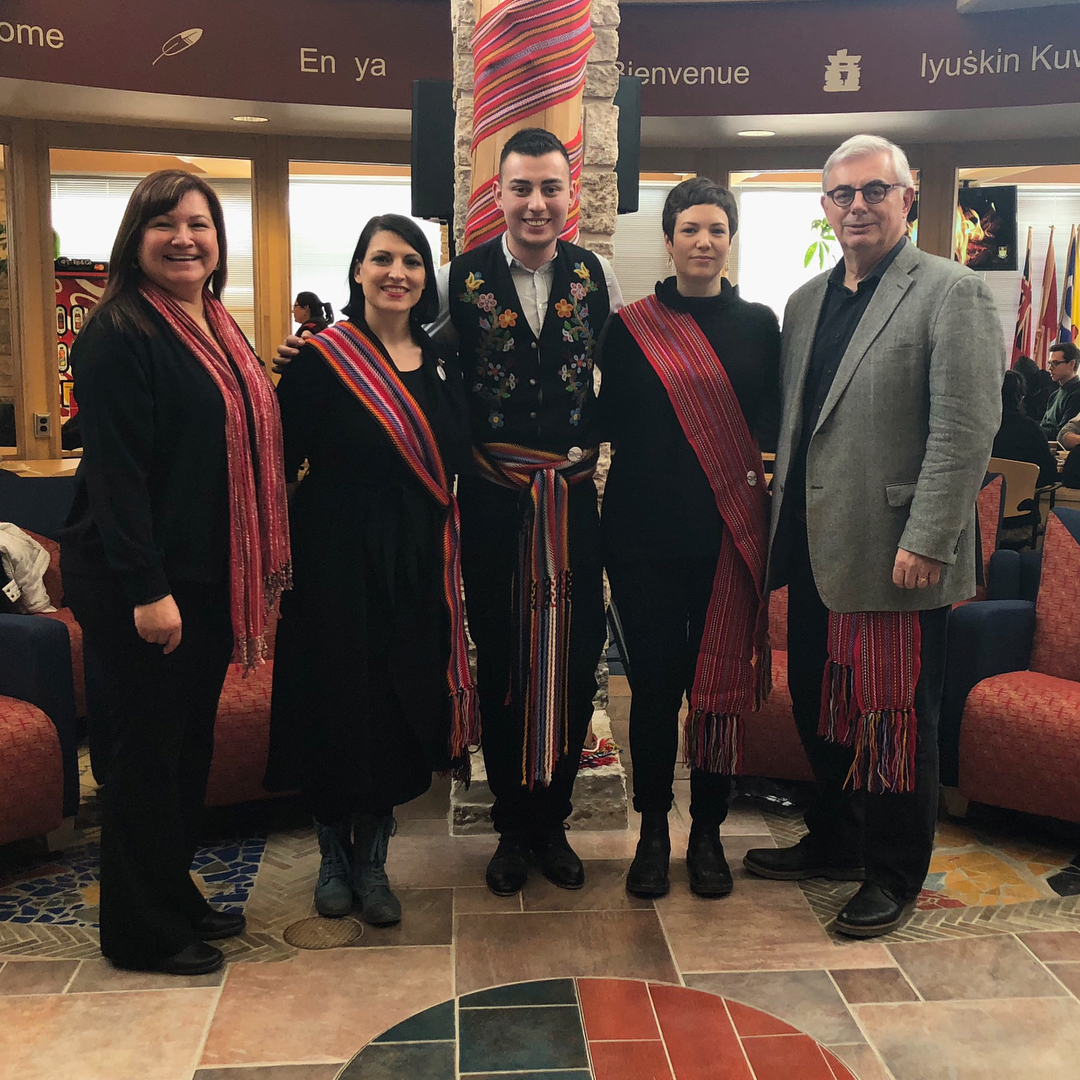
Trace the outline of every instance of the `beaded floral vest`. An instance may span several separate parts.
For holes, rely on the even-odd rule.
[[[593,361],[597,340],[610,310],[605,276],[598,259],[586,249],[559,241],[548,307],[539,338],[534,335],[523,313],[500,237],[456,258],[450,267],[450,315],[460,343],[460,360],[469,402],[472,436],[475,443],[512,443],[563,454],[573,446],[587,448],[597,443],[593,373]]]

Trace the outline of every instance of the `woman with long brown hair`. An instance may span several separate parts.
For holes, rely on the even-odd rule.
[[[206,942],[243,932],[243,914],[212,910],[189,875],[211,759],[218,699],[230,659],[250,668],[262,660],[267,619],[290,573],[279,415],[274,393],[246,339],[219,299],[226,283],[226,239],[220,201],[206,182],[182,170],[162,170],[143,179],[132,193],[114,244],[106,290],[71,353],[85,447],[73,507],[60,541],[65,596],[101,666],[105,684],[109,751],[103,778],[100,921],[102,953],[118,966],[177,974],[207,973],[223,965],[223,953]]]

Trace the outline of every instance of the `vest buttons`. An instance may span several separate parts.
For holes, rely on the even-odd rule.
[[[537,344],[534,340],[531,344],[531,348],[535,350],[535,349],[539,348]]]
[[[535,419],[537,417],[537,413],[535,412],[530,412],[530,415],[529,413],[531,419]]]
[[[534,378],[530,378],[529,381],[529,385],[534,386],[536,385],[536,379]]]
[[[750,487],[757,487],[758,479],[756,472],[750,470],[746,475],[747,482]]]
[[[583,457],[583,450],[579,447],[575,446],[570,448],[567,454],[567,460],[572,463],[578,463]]]

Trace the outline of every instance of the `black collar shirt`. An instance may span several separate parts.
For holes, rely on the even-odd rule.
[[[805,513],[807,455],[811,438],[845,352],[882,278],[908,240],[904,236],[858,285],[854,292],[844,285],[846,269],[843,259],[838,263],[829,278],[816,329],[803,395],[802,425],[784,496],[791,509],[801,514]]]

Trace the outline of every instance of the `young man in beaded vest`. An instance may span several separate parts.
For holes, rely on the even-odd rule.
[[[536,857],[545,876],[561,888],[578,889],[585,883],[582,863],[567,841],[564,827],[596,688],[595,671],[606,637],[597,495],[592,481],[599,445],[592,358],[604,321],[623,301],[608,260],[560,239],[576,192],[565,146],[543,128],[515,132],[503,148],[494,195],[507,227],[501,236],[457,257],[437,273],[441,313],[428,330],[435,339],[456,348],[468,398],[476,471],[459,479],[463,576],[470,632],[477,649],[483,749],[494,803],[491,816],[501,839],[485,874],[489,887],[498,895],[515,895],[527,881],[530,856]],[[291,336],[278,349],[277,370],[294,358],[302,340]]]
[[[535,856],[545,876],[559,887],[574,889],[584,884],[583,866],[567,841],[564,825],[596,689],[595,670],[606,636],[597,500],[593,479],[599,443],[593,382],[593,352],[607,314],[621,305],[621,294],[607,260],[560,239],[576,191],[565,146],[543,129],[525,129],[514,134],[503,149],[494,195],[507,227],[501,236],[457,257],[439,272],[441,317],[431,329],[436,337],[456,342],[467,393],[477,471],[458,482],[462,525],[462,565],[471,634],[476,645],[485,765],[495,801],[491,816],[501,839],[485,874],[490,889],[501,896],[517,893],[527,880],[530,855]]]

